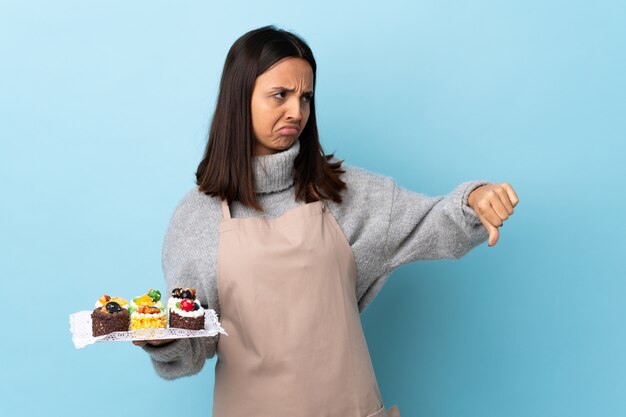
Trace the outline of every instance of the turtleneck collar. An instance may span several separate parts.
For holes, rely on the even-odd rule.
[[[268,155],[258,156],[253,157],[255,183],[255,192],[258,194],[280,191],[288,188],[293,185],[294,171],[294,161],[300,150],[300,142],[298,137],[291,147],[283,151]]]

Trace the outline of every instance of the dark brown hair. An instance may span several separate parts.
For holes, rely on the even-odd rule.
[[[254,139],[251,118],[251,97],[256,78],[282,59],[289,57],[304,58],[312,66],[314,91],[316,79],[316,63],[311,50],[304,40],[296,35],[270,25],[253,30],[238,38],[228,52],[224,66],[214,115],[211,124],[204,156],[196,171],[196,182],[200,191],[208,195],[217,196],[228,201],[239,200],[242,204],[262,211],[255,192],[253,157]],[[341,167],[343,160],[329,162],[335,154],[326,155],[320,146],[315,111],[315,95],[310,99],[310,116],[299,137],[300,150],[294,162],[294,173],[295,198],[307,203],[323,199],[331,199],[339,203],[343,200],[339,192],[347,186],[338,176],[345,172]]]

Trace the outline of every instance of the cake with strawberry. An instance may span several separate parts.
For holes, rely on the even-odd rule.
[[[113,332],[124,331],[128,331],[130,320],[128,306],[128,302],[122,298],[118,297],[111,297],[105,294],[95,303],[95,309],[91,312],[92,330],[93,337],[102,336]]]
[[[131,300],[130,307],[130,330],[146,329],[151,328],[165,328],[167,325],[167,321],[166,316],[161,298],[161,294],[158,290],[150,289],[147,293],[136,297]]]
[[[205,321],[204,314],[204,310],[196,298],[196,292],[194,288],[175,288],[172,292],[172,297],[168,300],[169,320],[169,328],[179,328],[191,330],[200,330],[204,329]]]

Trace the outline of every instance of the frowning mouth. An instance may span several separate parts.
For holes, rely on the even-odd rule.
[[[278,131],[280,134],[288,136],[289,135],[297,135],[299,132],[299,128],[294,126],[287,126],[278,130]]]

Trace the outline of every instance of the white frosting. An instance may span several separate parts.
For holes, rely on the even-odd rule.
[[[171,308],[176,306],[176,303],[181,301],[182,299],[183,298],[170,297],[168,300],[167,304],[168,308],[172,309]]]

